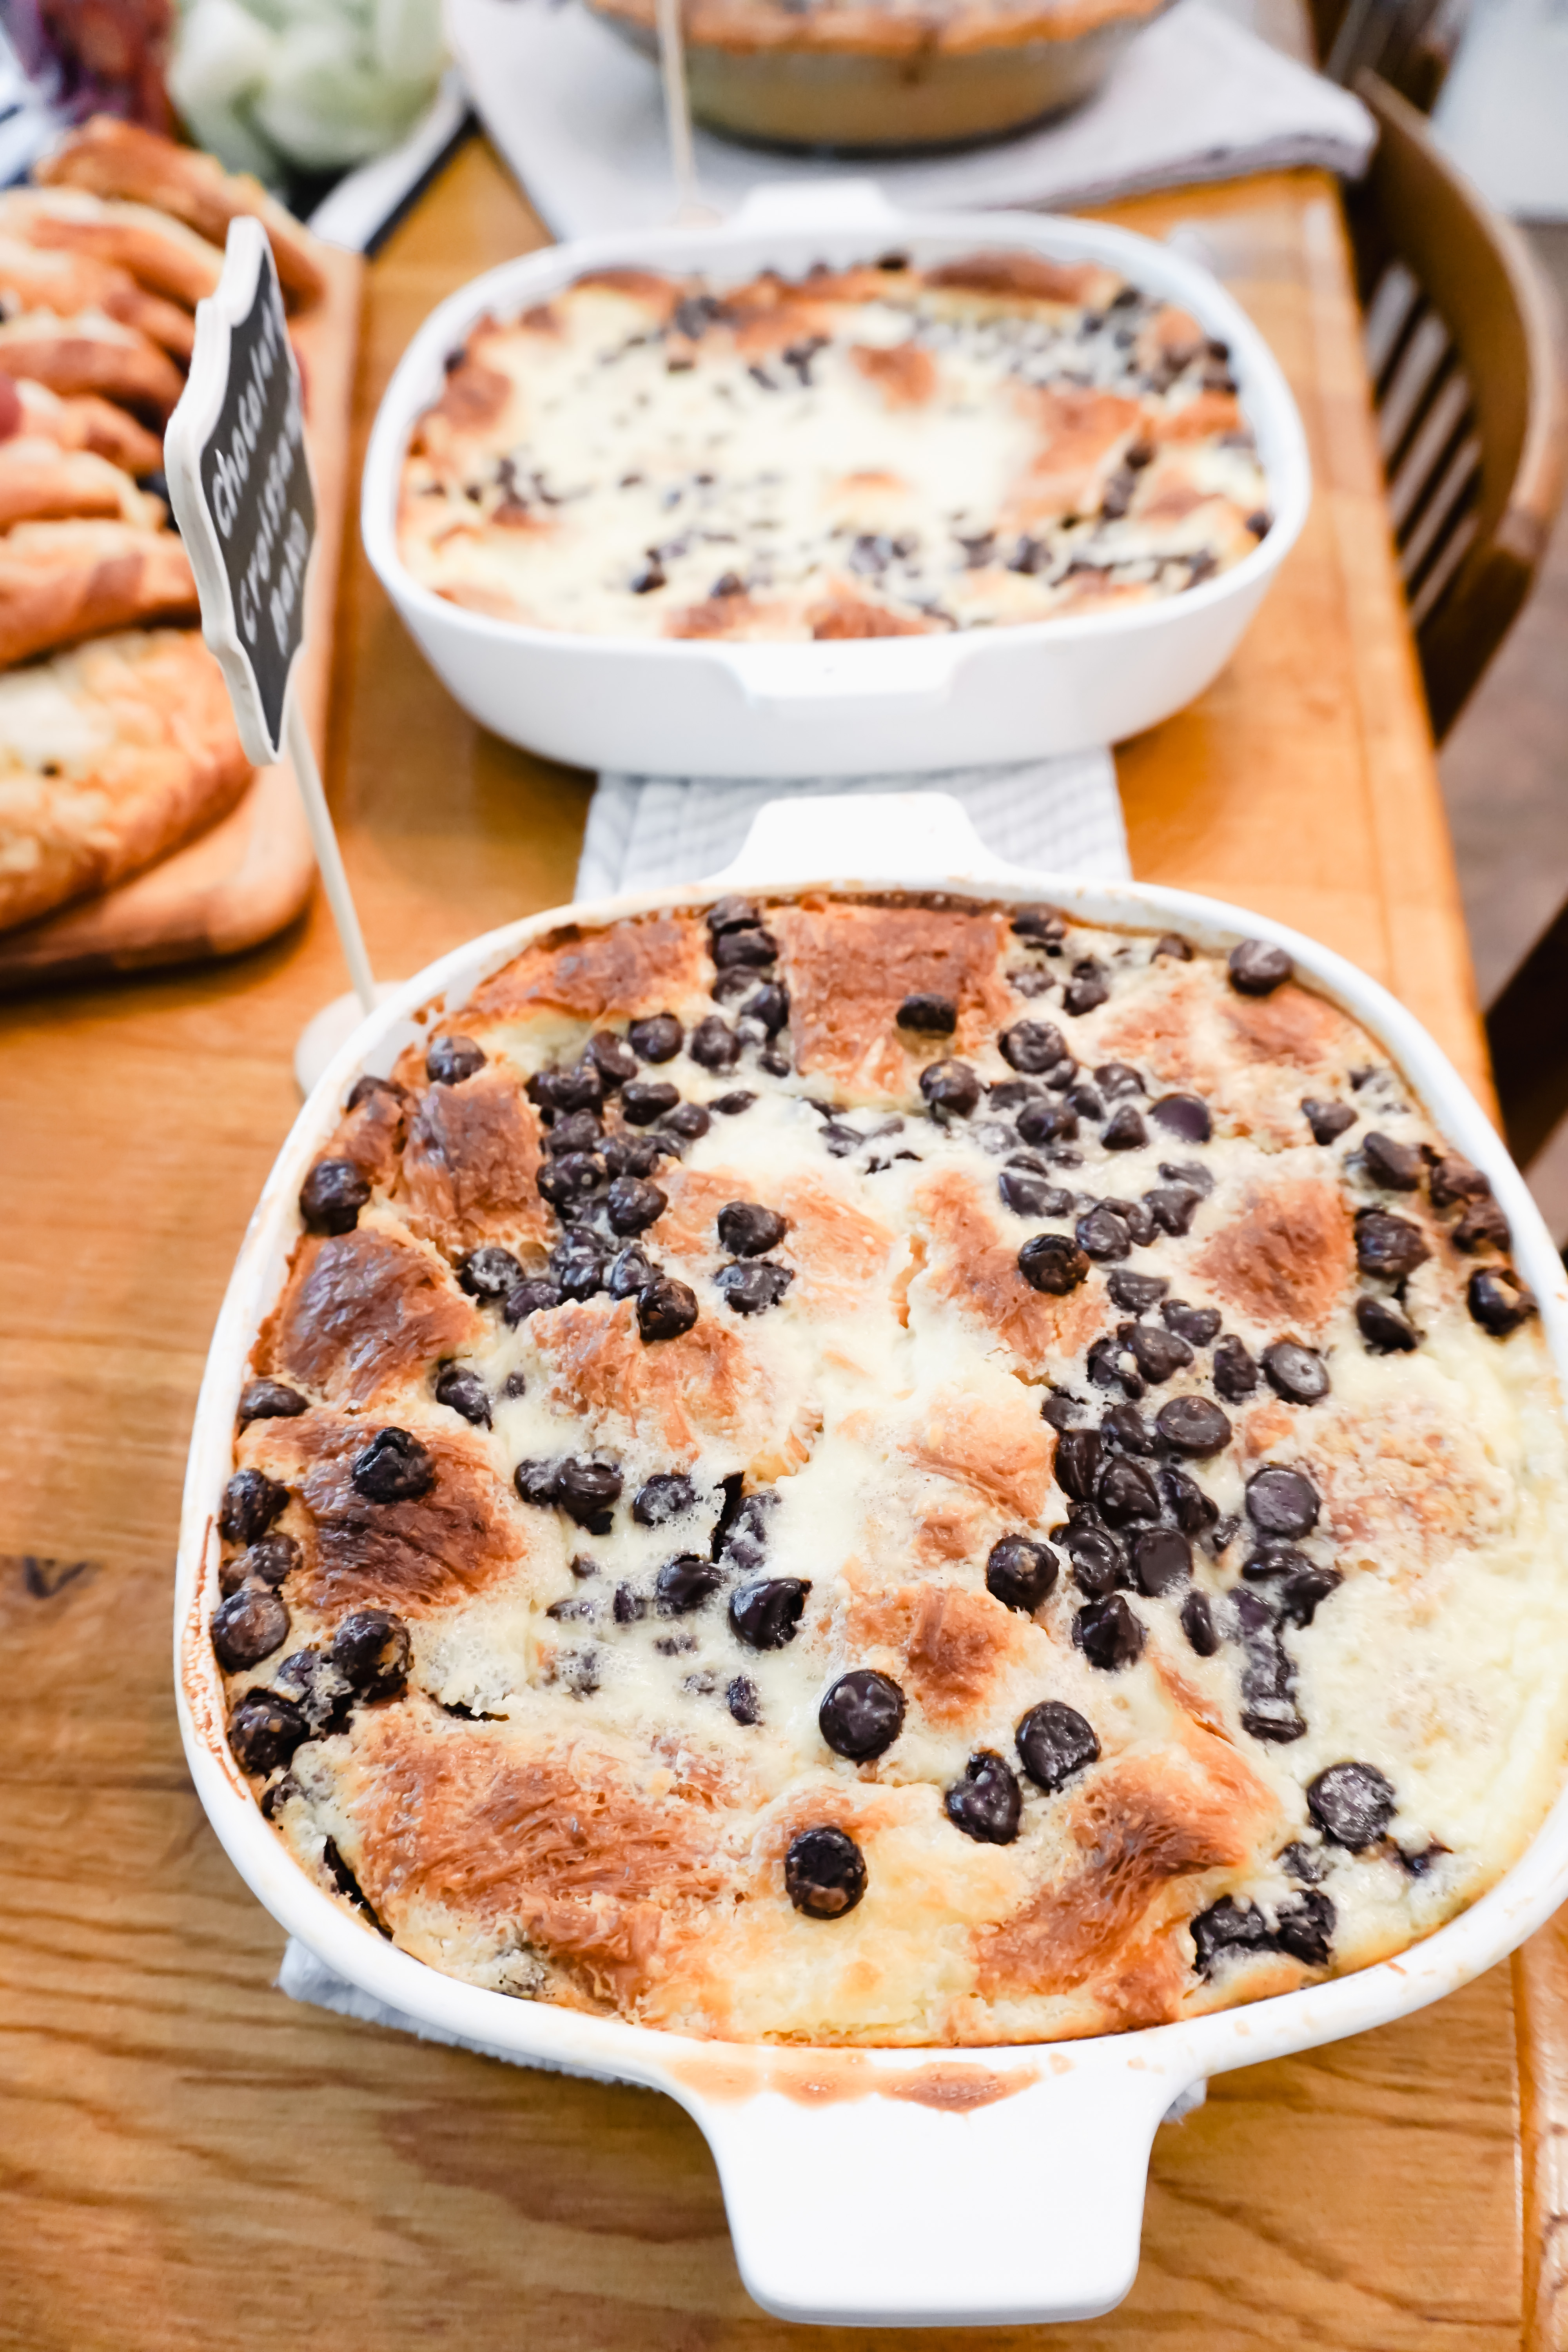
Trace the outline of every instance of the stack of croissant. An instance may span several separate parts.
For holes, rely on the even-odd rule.
[[[313,240],[256,182],[227,173],[211,158],[109,117],[94,117],[36,169],[35,184],[0,194],[0,929],[30,921],[84,894],[104,889],[165,854],[235,804],[249,778],[219,668],[202,643],[191,565],[162,498],[162,431],[183,389],[193,347],[195,306],[216,287],[229,221],[254,213],[267,227],[289,309],[309,310],[326,291]]]

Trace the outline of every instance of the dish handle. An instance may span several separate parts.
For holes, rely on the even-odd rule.
[[[738,2267],[748,2292],[765,2310],[795,2322],[889,2326],[1029,2325],[1095,2317],[1121,2301],[1136,2276],[1150,2148],[1160,2120],[1188,2085],[1163,2072],[1121,2060],[1110,2066],[1056,2049],[1037,2054],[1013,2051],[988,2063],[840,2052],[782,2053],[766,2088],[714,2090],[668,2084],[702,2129],[718,2165]]]
[[[894,843],[900,876],[910,887],[977,880],[1015,882],[1026,878],[1024,871],[992,853],[982,841],[963,804],[952,794],[934,791],[824,794],[802,793],[768,801],[754,814],[745,841],[731,864],[707,881],[737,888],[784,887],[807,882],[855,883],[856,878],[885,873]]]

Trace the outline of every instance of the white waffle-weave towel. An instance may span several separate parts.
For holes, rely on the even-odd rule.
[[[711,876],[725,867],[742,848],[753,816],[765,803],[783,797],[858,795],[930,788],[959,799],[985,845],[998,856],[1025,866],[1108,879],[1126,878],[1131,871],[1113,760],[1106,750],[1011,765],[943,772],[913,779],[904,776],[775,781],[647,778],[609,773],[602,775],[591,803],[575,889],[578,899],[592,899],[633,887],[657,887]]]

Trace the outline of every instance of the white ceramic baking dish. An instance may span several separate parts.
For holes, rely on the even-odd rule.
[[[512,741],[584,767],[671,775],[794,776],[922,772],[1060,753],[1126,739],[1198,695],[1226,662],[1303,524],[1311,490],[1304,436],[1290,393],[1264,340],[1213,276],[1173,248],[1095,222],[1000,212],[918,215],[898,213],[869,181],[758,189],[726,226],[596,236],[510,261],[458,290],[426,320],[399,363],[378,412],[363,475],[362,530],[370,560],[412,635],[458,700],[488,728]],[[400,473],[413,423],[440,394],[445,359],[485,312],[511,317],[590,268],[628,264],[741,280],[766,266],[796,275],[816,261],[844,266],[895,246],[923,263],[981,248],[1016,247],[1065,260],[1100,259],[1185,309],[1226,344],[1269,483],[1273,527],[1241,563],[1192,589],[1144,607],[946,635],[837,643],[741,644],[597,636],[524,627],[462,609],[415,582],[396,553],[395,516]]]
[[[215,1527],[247,1355],[299,1232],[296,1194],[361,1072],[383,1073],[427,1024],[562,917],[558,908],[505,927],[454,951],[401,987],[340,1051],[306,1104],[275,1165],[247,1233],[216,1331],[195,1420],[185,1492],[175,1608],[175,1679],[186,1754],[202,1802],[234,1864],[276,1919],[342,1978],[418,2022],[542,2065],[648,2085],[672,2095],[696,2119],[716,2156],[741,2274],[758,2303],[792,2320],[868,2325],[991,2325],[1064,2320],[1102,2313],[1127,2293],[1136,2269],[1147,2162],[1155,2128],[1174,2101],[1205,2077],[1376,2026],[1456,1990],[1504,1956],[1568,1897],[1568,1795],[1561,1799],[1523,1857],[1483,1900],[1423,1943],[1353,1976],[1188,2022],[1061,2044],[960,2051],[785,2051],[706,2042],[522,2001],[450,1979],[384,1942],[308,1879],[268,1825],[226,1748],[222,1687],[207,1633],[220,1558]],[[1380,1039],[1451,1142],[1487,1172],[1513,1231],[1516,1262],[1537,1296],[1558,1372],[1568,1371],[1568,1286],[1549,1234],[1489,1122],[1447,1060],[1408,1012],[1344,960],[1279,925],[1215,902],[1145,884],[1105,886],[1023,872],[985,853],[951,797],[923,793],[769,803],[733,867],[705,884],[575,907],[574,918],[595,922],[656,905],[700,903],[727,890],[799,886],[972,888],[993,899],[1048,901],[1089,920],[1177,929],[1209,947],[1258,936],[1286,947],[1303,972]]]

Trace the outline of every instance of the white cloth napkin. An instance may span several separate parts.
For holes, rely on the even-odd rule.
[[[950,154],[845,167],[875,175],[890,200],[915,209],[1083,205],[1144,190],[1310,163],[1355,177],[1364,170],[1376,135],[1372,118],[1361,102],[1197,0],[1184,1],[1133,41],[1100,94],[1065,119],[1003,142]],[[661,224],[673,215],[675,200],[656,69],[581,6],[542,0],[448,0],[449,30],[479,114],[539,212],[558,237]],[[694,150],[700,200],[727,215],[756,184],[823,179],[822,154],[763,152],[698,130]]]
[[[1131,872],[1113,760],[1105,750],[1013,765],[943,772],[924,775],[776,781],[647,778],[603,773],[590,806],[575,891],[578,899],[596,898],[632,887],[654,887],[707,877],[725,867],[741,849],[753,816],[766,802],[783,797],[876,794],[923,787],[958,798],[987,848],[1018,865],[1109,879],[1127,878]]]

